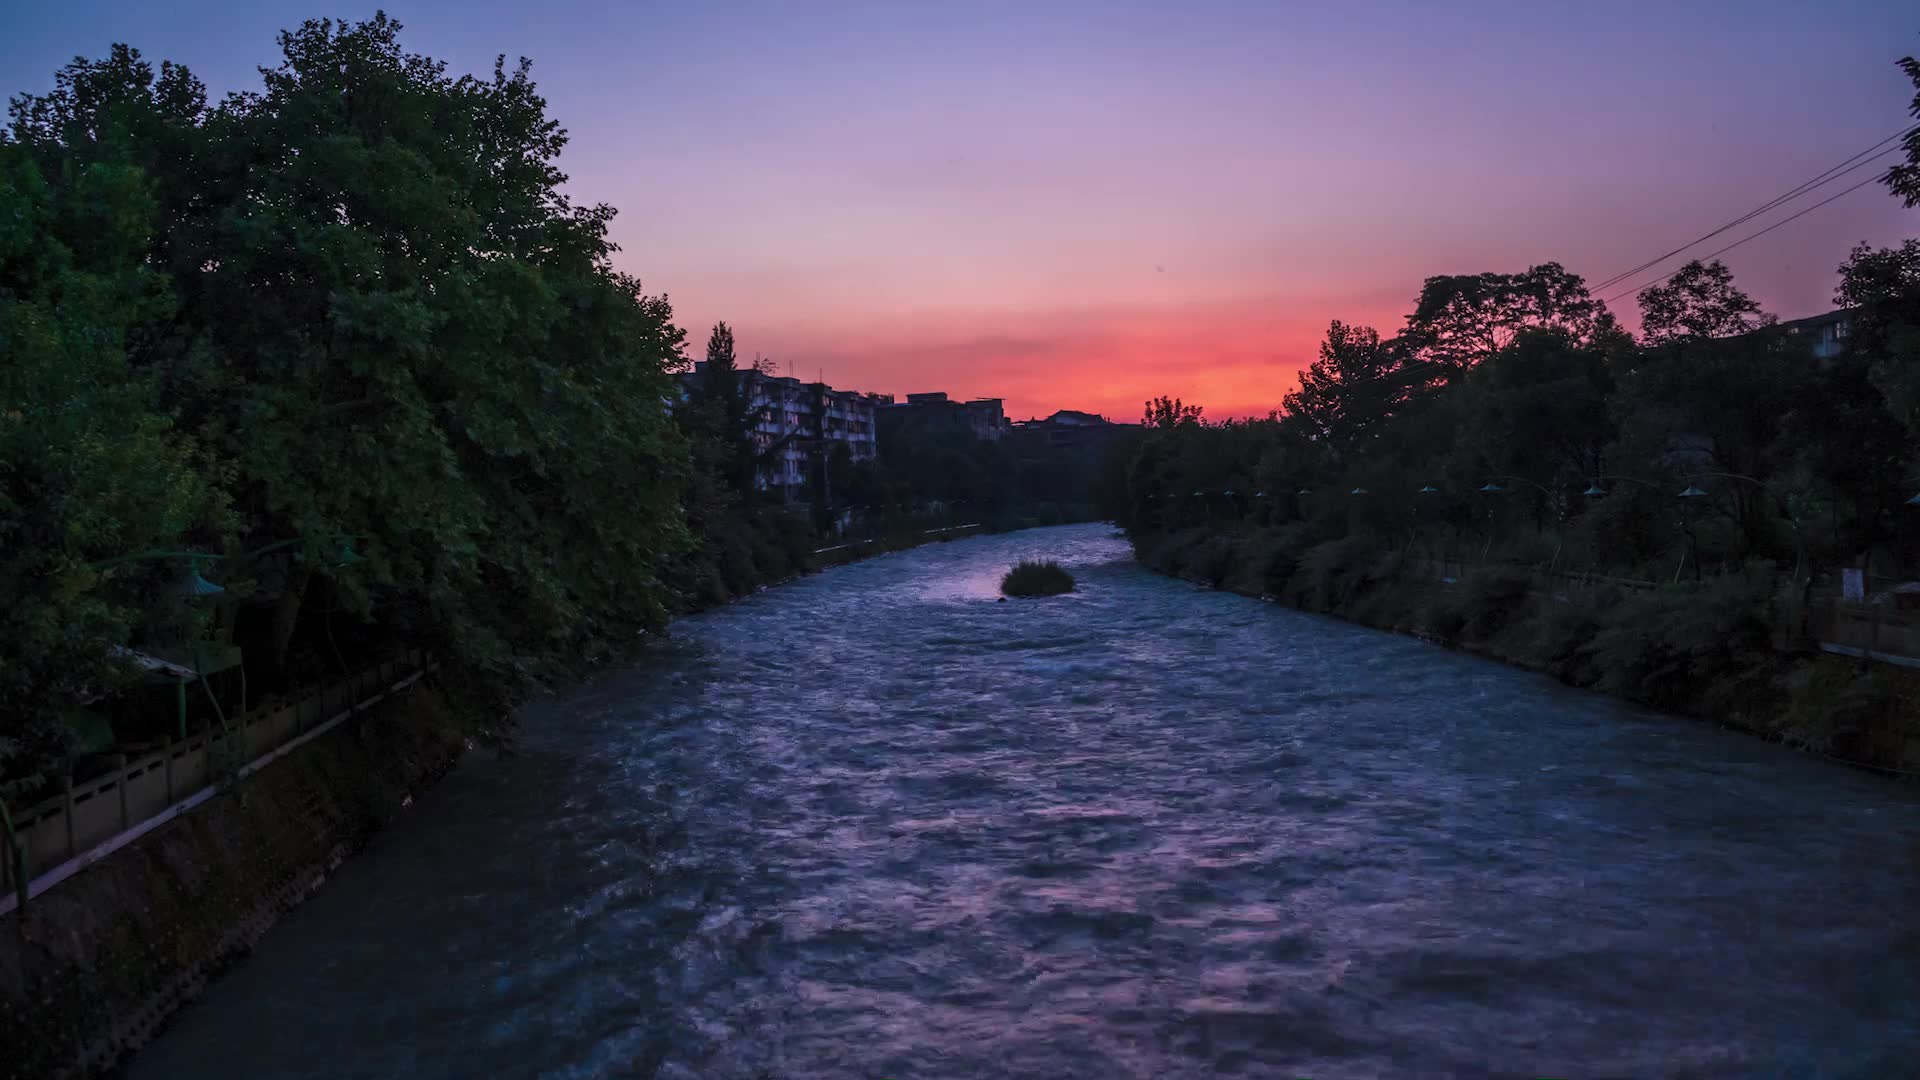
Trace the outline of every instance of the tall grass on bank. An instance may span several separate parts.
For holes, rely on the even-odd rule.
[[[1591,688],[1666,710],[1699,716],[1833,756],[1909,771],[1920,765],[1911,748],[1920,746],[1920,674],[1813,653],[1774,642],[1786,612],[1770,564],[1756,563],[1744,571],[1642,591],[1601,586],[1565,592],[1543,589],[1526,567],[1472,566],[1457,583],[1442,583],[1405,564],[1397,552],[1357,536],[1319,542],[1289,529],[1253,529],[1232,533],[1198,529],[1135,535],[1136,554],[1157,571],[1465,649],[1552,675],[1571,685]]]
[[[1052,560],[1040,561],[1022,560],[1003,577],[1000,590],[1010,597],[1034,597],[1055,595],[1072,592],[1076,585],[1071,574],[1058,563]]]

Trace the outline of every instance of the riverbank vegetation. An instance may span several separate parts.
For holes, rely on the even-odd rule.
[[[399,23],[381,14],[365,22],[310,21],[284,34],[258,88],[216,100],[186,66],[150,62],[128,46],[62,68],[50,92],[14,97],[0,148],[0,584],[0,805],[42,795],[88,751],[123,750],[223,718],[244,700],[318,681],[401,646],[430,649],[460,713],[493,733],[516,700],[632,648],[676,613],[739,596],[808,569],[814,548],[870,536],[895,546],[934,527],[977,521],[999,528],[1090,518],[1096,509],[1089,468],[1011,459],[985,443],[899,445],[876,467],[821,454],[813,499],[788,505],[757,490],[750,410],[733,383],[733,334],[723,323],[707,340],[708,380],[686,392],[687,342],[667,300],[614,267],[613,207],[574,202],[558,163],[568,135],[548,113],[525,61],[471,77],[402,48]],[[149,658],[183,664],[191,694],[175,709],[180,680]]]
[[[690,473],[685,439],[661,407],[682,340],[667,303],[609,265],[611,208],[572,203],[555,162],[566,141],[522,65],[468,78],[400,48],[397,24],[382,15],[362,24],[311,22],[280,37],[281,57],[257,91],[214,102],[186,67],[150,64],[129,48],[66,66],[51,93],[14,98],[0,165],[0,331],[5,349],[7,472],[0,578],[11,599],[0,639],[0,775],[15,792],[59,769],[70,737],[63,709],[127,680],[114,646],[163,653],[215,635],[242,646],[268,688],[336,665],[358,643],[400,638],[430,647],[486,709],[662,624],[673,606],[665,573],[693,544],[676,499]],[[209,600],[189,607],[177,601],[183,579]],[[150,625],[160,608],[181,617]]]
[[[1809,599],[1837,590],[1837,568],[1860,567],[1869,593],[1913,577],[1920,564],[1920,513],[1908,501],[1920,487],[1920,241],[1889,249],[1857,248],[1839,271],[1836,297],[1847,334],[1836,343],[1827,319],[1782,325],[1739,289],[1724,264],[1697,261],[1637,295],[1641,332],[1630,336],[1587,282],[1559,266],[1428,279],[1397,332],[1332,322],[1315,360],[1268,418],[1208,423],[1202,408],[1170,398],[1147,404],[1148,435],[1129,469],[1127,498],[1111,507],[1149,566],[1184,577],[1488,652],[1584,685],[1766,731],[1815,748],[1883,760],[1886,747],[1920,744],[1904,676],[1810,657]],[[1908,140],[1909,165],[1884,181],[1913,207],[1920,141]],[[1905,65],[1920,91],[1920,65]]]
[[[1021,560],[1003,578],[1000,589],[1005,595],[1015,597],[1040,597],[1058,595],[1072,592],[1077,584],[1070,573],[1055,560]]]

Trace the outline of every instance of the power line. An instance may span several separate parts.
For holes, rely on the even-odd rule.
[[[1884,181],[1890,174],[1892,170],[1885,170],[1843,190],[1718,250],[1704,257],[1701,261],[1710,260],[1795,220],[1865,186]],[[1680,272],[1677,268],[1643,285],[1636,286],[1607,299],[1603,302],[1609,304],[1628,296],[1642,292],[1663,282]]]
[[[1901,148],[1886,146],[1920,129],[1920,125],[1914,125],[1892,134],[1807,181],[1703,235],[1636,267],[1594,284],[1591,288],[1596,292],[1610,288],[1667,259],[1727,231],[1861,167],[1870,161]]]

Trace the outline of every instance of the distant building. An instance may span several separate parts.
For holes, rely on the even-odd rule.
[[[1852,321],[1857,309],[1843,309],[1820,315],[1777,324],[1776,328],[1792,336],[1805,340],[1815,358],[1823,361],[1831,359],[1844,351]]]
[[[878,420],[893,430],[924,432],[965,432],[980,440],[996,441],[1005,437],[1011,429],[1004,412],[1003,399],[983,398],[963,402],[951,400],[945,392],[908,393],[906,403],[884,406],[878,413]]]
[[[1045,449],[1093,453],[1102,449],[1116,438],[1138,430],[1138,425],[1114,423],[1100,415],[1076,410],[1060,410],[1046,418],[1018,422],[1012,425],[1012,434],[1016,446],[1026,449]]]
[[[1858,309],[1842,309],[1811,317],[1774,324],[1748,333],[1753,334],[1783,333],[1789,338],[1804,341],[1814,359],[1821,362],[1829,361],[1844,352],[1852,321]],[[1693,432],[1677,432],[1670,437],[1667,445],[1657,460],[1666,467],[1684,471],[1710,469],[1715,462],[1713,440],[1705,434]],[[1736,338],[1748,335],[1731,335]]]
[[[779,492],[788,499],[806,500],[809,480],[816,463],[838,443],[848,447],[853,462],[873,461],[877,452],[876,408],[891,404],[892,397],[833,389],[822,383],[804,383],[793,377],[780,377],[747,368],[738,372],[741,391],[747,402],[753,440],[762,458],[756,477],[757,488]],[[703,360],[694,364],[694,371],[678,376],[684,399],[699,390],[707,371]]]

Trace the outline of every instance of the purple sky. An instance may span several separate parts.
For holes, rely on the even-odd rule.
[[[615,204],[621,266],[671,297],[697,348],[715,318],[733,322],[742,348],[852,389],[1004,396],[1016,418],[1072,406],[1133,420],[1144,397],[1163,392],[1206,403],[1211,415],[1265,413],[1290,386],[1331,317],[1396,328],[1427,274],[1519,269],[1549,259],[1598,281],[1702,233],[1902,128],[1913,90],[1893,61],[1920,50],[1920,12],[1907,3],[1547,4],[949,4],[569,4],[397,2],[386,8],[407,25],[406,44],[469,71],[489,68],[494,54],[525,55],[573,142],[563,160],[576,198]],[[255,86],[254,66],[274,61],[273,32],[310,15],[366,17],[374,8],[313,7],[273,1],[185,6],[79,1],[8,12],[0,45],[6,90],[44,90],[61,61],[121,41],[195,68],[216,92]],[[1852,244],[1920,237],[1920,216],[1871,186],[1727,255],[1742,285],[1783,318],[1829,309],[1836,267]],[[1728,234],[1703,252],[1796,210],[1804,201]]]

